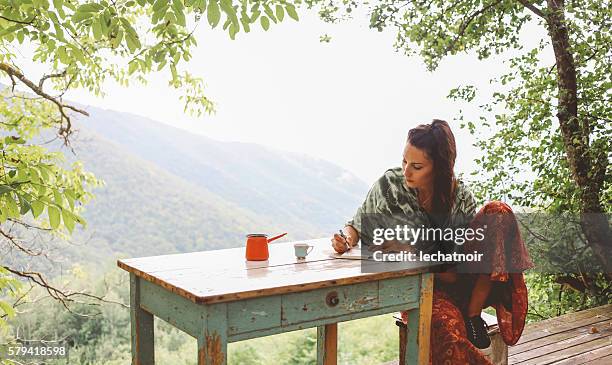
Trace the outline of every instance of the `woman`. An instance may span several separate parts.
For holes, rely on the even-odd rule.
[[[462,228],[469,227],[487,227],[486,242],[467,242],[463,247],[465,253],[485,249],[484,257],[489,259],[478,267],[468,267],[468,271],[480,274],[458,274],[449,270],[435,275],[431,334],[432,364],[487,364],[491,363],[476,349],[490,346],[485,324],[480,315],[482,309],[490,305],[495,306],[501,331],[505,342],[511,345],[517,342],[523,329],[527,305],[527,295],[522,272],[532,265],[519,233],[515,218],[510,208],[502,202],[489,202],[476,215],[476,203],[473,196],[464,183],[454,176],[454,166],[456,155],[455,139],[448,124],[441,120],[435,120],[430,124],[424,124],[410,130],[403,153],[402,167],[388,170],[371,188],[364,202],[344,228],[344,237],[336,233],[331,240],[333,248],[340,253],[357,244],[360,238],[362,214],[376,214],[409,217],[412,226]]]

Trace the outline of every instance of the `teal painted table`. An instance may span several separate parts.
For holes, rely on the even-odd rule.
[[[227,343],[317,326],[317,364],[336,365],[337,355],[337,323],[345,321],[409,309],[408,334],[406,338],[406,364],[428,364],[433,278],[427,267],[416,264],[393,271],[362,273],[361,261],[332,258],[329,238],[305,241],[316,246],[306,260],[299,260],[294,257],[292,243],[271,243],[269,261],[250,262],[245,260],[245,248],[240,248],[119,260],[117,265],[130,273],[130,301],[132,336],[132,365],[154,365],[154,316],[160,318],[197,339],[198,347],[198,365],[225,365],[227,361]]]

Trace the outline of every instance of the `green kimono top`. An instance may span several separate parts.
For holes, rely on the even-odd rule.
[[[477,205],[473,195],[461,180],[457,180],[454,201],[450,214],[435,219],[424,210],[418,202],[418,190],[407,187],[401,166],[387,170],[373,185],[369,191],[363,203],[357,210],[353,218],[345,223],[356,229],[362,238],[362,218],[377,215],[391,218],[395,221],[414,228],[424,227],[457,228],[465,228],[474,217]]]

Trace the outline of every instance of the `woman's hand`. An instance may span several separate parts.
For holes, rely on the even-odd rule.
[[[355,246],[358,241],[358,233],[354,228],[350,226],[346,226],[343,231],[345,232],[346,239],[341,236],[341,235],[337,233],[332,236],[331,240],[331,244],[335,251],[339,253],[343,253],[351,247]]]

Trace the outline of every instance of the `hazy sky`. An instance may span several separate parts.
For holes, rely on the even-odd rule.
[[[125,89],[113,84],[107,84],[108,95],[103,99],[97,99],[81,91],[68,93],[67,98],[83,103],[141,115],[217,139],[258,143],[273,148],[298,152],[322,158],[341,165],[369,183],[378,177],[386,168],[399,165],[407,131],[418,124],[437,118],[451,122],[459,110],[477,111],[476,105],[459,105],[446,99],[449,90],[460,84],[471,83],[489,91],[489,78],[506,68],[498,59],[478,61],[475,56],[458,56],[446,59],[434,73],[428,73],[418,56],[410,58],[393,50],[394,33],[391,29],[381,33],[367,28],[367,19],[362,18],[336,25],[325,24],[313,14],[302,10],[300,23],[289,19],[265,32],[259,28],[249,34],[239,33],[235,42],[221,29],[211,30],[203,22],[196,33],[199,46],[188,66],[190,72],[205,78],[208,96],[217,103],[217,114],[194,119],[183,114],[179,94],[167,86],[167,74],[154,74],[148,86],[135,86]],[[458,126],[452,124],[458,146],[457,170],[468,173],[474,169],[473,159],[478,153],[471,145],[474,139]],[[326,33],[332,36],[332,43],[319,43],[319,36]]]

